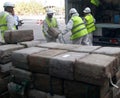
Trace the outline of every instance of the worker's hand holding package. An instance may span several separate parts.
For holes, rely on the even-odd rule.
[[[49,33],[45,33],[45,34],[48,38],[52,38],[52,37]]]
[[[57,36],[62,32],[57,28],[52,27],[48,29],[48,34],[53,37],[55,38],[59,37]]]
[[[58,39],[60,43],[62,43],[66,44],[65,39],[64,41],[63,33],[61,33],[58,35]]]
[[[58,36],[59,37],[63,37],[67,32],[66,33],[64,29],[64,31],[61,30]]]

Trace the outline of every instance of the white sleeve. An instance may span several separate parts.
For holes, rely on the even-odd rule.
[[[46,36],[50,38],[51,37],[48,33],[47,30],[48,32],[48,26],[45,20],[43,22],[43,26],[42,30],[45,34]]]
[[[13,16],[11,15],[9,15],[6,17],[8,30],[15,30],[15,26],[14,28],[15,24],[15,21]]]
[[[69,30],[70,32],[73,27],[73,21],[70,19],[67,24],[66,27],[66,28],[63,32],[63,34],[65,34],[69,32]]]
[[[57,26],[57,27],[60,31],[60,24],[56,18]]]
[[[43,22],[43,32],[46,33],[47,33],[48,29],[48,26],[45,20]]]

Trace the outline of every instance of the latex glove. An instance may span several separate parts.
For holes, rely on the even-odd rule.
[[[60,43],[62,43],[66,44],[66,42],[65,41],[62,33],[61,32],[58,36],[58,39]]]

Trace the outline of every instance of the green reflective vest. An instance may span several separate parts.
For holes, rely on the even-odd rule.
[[[52,18],[51,22],[50,19],[46,17],[46,19],[45,20],[48,26],[48,28],[53,27],[57,27],[58,25],[57,26],[57,22],[56,18]],[[46,36],[46,32],[45,34],[44,30],[42,30],[45,36]],[[43,27],[44,29],[44,26]]]
[[[9,14],[7,13],[3,14],[5,15],[0,16],[0,28],[2,35],[3,38],[4,36],[4,31],[8,30],[6,18]]]
[[[8,30],[6,17],[10,14],[8,13],[6,13],[1,16],[0,17],[0,29],[2,34],[3,40],[4,38],[4,33],[7,29]],[[15,24],[14,27],[16,30]]]
[[[81,18],[78,16],[74,16],[72,17],[71,18],[72,22],[73,20],[73,27],[71,31],[72,31],[72,34],[70,39],[73,40],[81,37],[86,35],[87,33],[88,35],[88,32],[84,23],[82,19],[83,18]]]
[[[91,14],[87,14],[85,17],[86,23],[86,27],[88,31],[88,33],[91,33],[96,30],[95,24],[94,23],[94,19],[92,15]]]
[[[57,23],[56,18],[52,18],[51,22],[47,17],[46,19],[45,19],[47,23],[49,28],[52,27],[57,27]]]

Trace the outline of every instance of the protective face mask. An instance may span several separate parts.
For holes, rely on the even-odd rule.
[[[48,18],[52,18],[53,16],[53,14],[48,14]]]

